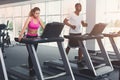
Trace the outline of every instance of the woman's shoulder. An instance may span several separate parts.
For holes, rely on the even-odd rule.
[[[27,20],[30,21],[34,18],[31,17],[27,17]]]
[[[29,20],[32,20],[34,18],[32,17],[28,17]]]

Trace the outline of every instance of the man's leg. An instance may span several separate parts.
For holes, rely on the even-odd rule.
[[[78,60],[81,61],[82,59],[82,52],[80,48],[78,50]]]
[[[78,62],[77,60],[78,67],[81,67],[79,68],[84,67],[84,64],[82,62],[82,52],[80,48],[79,47],[78,54]]]
[[[68,56],[70,48],[71,47],[67,47],[66,49],[66,53]]]

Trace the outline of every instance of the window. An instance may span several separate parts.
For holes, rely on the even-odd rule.
[[[0,11],[0,17],[2,18],[6,16],[5,12],[6,14],[5,8],[1,8]]]
[[[47,20],[46,18],[47,23],[54,22],[60,22],[60,16],[47,16]]]
[[[120,0],[101,0],[100,3],[96,4],[98,5],[101,4],[103,5],[100,7],[98,6],[97,10],[102,11],[102,15],[100,15],[100,14],[95,17],[100,17],[96,19],[101,22],[108,23],[108,25],[105,29],[103,33],[118,32],[120,29]],[[108,38],[104,38],[104,45],[107,51],[108,50],[114,51],[113,50]],[[120,44],[118,43],[119,41],[119,39],[117,38],[115,38],[116,43]],[[98,19],[102,18],[101,19],[101,20]]]
[[[62,3],[62,7],[61,5],[62,10],[62,14],[67,14],[74,11],[75,10],[74,6],[76,6],[74,5],[80,1],[78,0],[63,0]]]
[[[45,3],[35,3],[37,4],[33,4],[32,7],[32,8],[37,7],[41,8],[40,9],[40,15],[45,15]]]
[[[22,16],[25,17],[23,16],[28,16],[30,11],[30,5],[26,5],[22,6]]]
[[[33,3],[29,3],[25,5],[21,5],[21,4],[16,6],[14,5],[13,5],[9,7],[5,7],[0,9],[0,20],[1,24],[3,21],[3,23],[7,20],[9,20],[13,22],[13,29],[14,36],[18,36],[19,32],[23,26],[26,19],[31,9],[31,8],[38,7],[40,8],[40,16],[43,21],[43,22],[46,26],[46,23],[55,22],[63,22],[63,20],[68,14],[69,13],[73,11],[74,11],[74,7],[75,3],[80,2],[82,3],[83,9],[82,13],[85,19],[86,7],[85,8],[86,4],[86,0],[48,0],[46,1],[41,1],[37,2],[37,1]],[[65,26],[64,31],[63,29],[62,35],[67,34],[68,34],[69,30],[69,29],[70,28]],[[41,34],[41,29],[40,32]],[[12,35],[13,37],[13,34],[11,34]]]
[[[6,13],[7,13],[6,17],[12,17],[14,13],[13,12],[13,7],[7,7],[9,8],[5,8]]]
[[[16,6],[15,8],[14,6],[13,14],[14,12],[14,17],[20,17],[22,12],[21,11],[21,6]]]
[[[21,18],[14,18],[13,22],[15,23],[13,23],[14,27],[14,36],[18,36],[19,35],[19,31],[21,31],[22,25],[21,19],[22,20]]]
[[[46,14],[49,15],[55,15],[60,14],[60,10],[61,6],[60,5],[60,1],[55,1],[53,2],[47,2],[46,5]]]

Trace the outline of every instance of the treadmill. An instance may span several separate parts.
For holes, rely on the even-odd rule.
[[[109,54],[110,59],[114,67],[120,67],[120,52],[115,42],[114,38],[119,37],[120,37],[120,34],[116,33],[104,34],[106,33],[102,34],[105,35],[103,36],[109,38],[109,40],[114,51],[112,54]],[[100,51],[99,53],[94,56],[98,55],[97,56],[99,57],[94,57],[93,55],[92,59],[95,60],[97,59],[99,63],[100,62],[103,61],[103,57],[102,59],[101,56]],[[114,53],[114,54],[113,55],[113,53]]]
[[[119,31],[118,33],[102,34],[106,37],[109,38],[111,45],[114,51],[114,54],[109,54],[110,59],[112,64],[114,68],[119,70],[119,80],[120,78],[120,52],[115,42],[114,38],[119,37],[120,37]],[[99,57],[92,57],[92,59],[99,63],[104,60],[103,59],[102,57],[101,59],[101,54],[99,53],[96,55]]]
[[[65,80],[63,79],[68,80],[75,80],[71,67],[68,60],[67,56],[64,52],[64,50],[62,46],[62,42],[65,40],[61,37],[59,37],[60,34],[64,26],[64,24],[62,23],[56,22],[52,22],[54,23],[48,23],[45,28],[43,33],[42,36],[35,38],[24,38],[26,37],[22,38],[23,39],[19,42],[21,43],[27,44],[26,46],[27,50],[31,57],[33,64],[34,69],[36,74],[36,76],[32,78],[32,77],[29,76],[28,71],[29,73],[28,67],[24,66],[18,66],[8,69],[9,78],[13,80],[18,80],[16,79],[23,80]],[[56,74],[53,72],[51,72],[55,70],[50,71],[50,70],[44,68],[44,69],[41,67],[38,59],[37,54],[34,48],[34,45],[32,44],[37,43],[47,43],[50,42],[57,42],[58,47],[61,55],[62,61],[63,59],[64,67],[65,71],[58,71],[58,74]],[[15,38],[15,40],[17,43],[18,41],[19,43],[18,38]],[[47,76],[46,74],[42,75],[44,74],[42,73],[47,73]],[[51,74],[51,76],[48,76],[48,74]]]
[[[93,79],[98,79],[102,77],[104,77],[104,75],[108,74],[113,71],[113,67],[111,63],[108,55],[103,45],[102,40],[104,36],[101,33],[104,29],[106,25],[107,24],[100,23],[98,24],[96,24],[90,34],[83,35],[71,36],[68,35],[64,36],[65,38],[69,39],[73,39],[73,38],[79,41],[79,46],[80,46],[83,53],[84,58],[85,62],[86,65],[83,67],[78,67],[78,65],[74,63],[70,63],[73,70],[73,73],[76,73],[74,74],[82,76]],[[96,40],[97,40],[99,46],[101,51],[104,56],[101,57],[105,59],[104,60],[102,64],[97,64],[93,62],[92,63],[91,57],[84,43],[84,41],[89,40],[93,40],[91,39]],[[59,69],[64,70],[63,67],[64,66],[62,62],[62,60],[52,60],[54,61],[50,61],[44,62],[44,65],[50,67]]]
[[[115,53],[115,55],[110,55],[111,56],[111,61],[114,67],[119,67],[120,68],[120,52],[119,49],[118,49],[114,39],[115,37],[120,37],[120,34],[117,33],[113,33],[113,34],[104,34],[105,37],[108,37],[111,43],[112,46]],[[112,56],[116,56],[116,59],[115,60],[114,59],[112,59]],[[117,59],[117,60],[116,60]]]

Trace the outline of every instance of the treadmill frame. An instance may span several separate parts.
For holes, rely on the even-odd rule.
[[[0,47],[0,59],[2,67],[3,74],[4,76],[4,80],[8,80],[8,77],[5,64],[2,51]]]
[[[116,45],[114,38],[115,37],[120,37],[120,35],[118,34],[104,34],[105,37],[108,37],[112,46],[118,60],[119,59],[120,61],[120,52]]]
[[[106,65],[111,67],[111,70],[108,72],[113,71],[113,67],[109,57],[104,47],[102,42],[102,38],[105,36],[101,35],[89,35],[87,36],[70,36],[72,37],[68,36],[65,36],[65,38],[71,39],[75,38],[74,39],[78,40],[79,44],[80,47],[83,54],[85,58],[85,62],[86,62],[89,69],[92,70],[95,76],[100,76],[100,74],[97,74],[97,73],[94,66],[92,62],[92,60],[88,51],[84,43],[85,40],[90,40],[94,39],[97,40],[99,47],[103,55],[102,57],[103,57],[106,64]],[[107,73],[103,73],[102,75],[106,74]]]
[[[68,74],[70,78],[68,79],[71,80],[75,80],[71,67],[68,59],[66,54],[65,53],[65,52],[62,46],[62,41],[57,40],[53,42],[57,42],[58,47],[61,55],[62,60],[63,60],[65,71],[67,73],[63,73],[63,75],[57,74],[59,75],[61,75],[56,77],[56,75],[52,77],[45,78],[44,78],[41,67],[39,63],[38,56],[37,58],[37,53],[36,52],[33,44],[28,44],[26,45],[28,52],[29,53],[33,63],[33,68],[34,66],[35,72],[36,74],[38,79],[41,80],[49,79],[50,78],[50,79],[55,78],[62,76],[66,74],[67,76]]]

